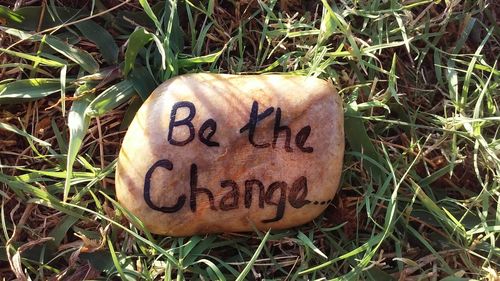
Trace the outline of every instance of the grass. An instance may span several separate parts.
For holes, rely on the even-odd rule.
[[[0,170],[1,220],[0,277],[39,280],[54,278],[80,279],[209,280],[499,280],[500,258],[500,153],[499,69],[500,31],[497,20],[499,4],[495,1],[446,0],[298,1],[155,1],[65,1],[67,7],[60,6],[63,1],[32,1],[34,6],[15,7],[11,0],[0,6]],[[125,211],[114,199],[114,170],[121,139],[136,110],[158,84],[181,73],[206,72],[258,74],[273,72],[315,76],[333,81],[343,99],[347,142],[340,192],[324,214],[309,224],[289,230],[176,238],[153,235],[125,220]]]

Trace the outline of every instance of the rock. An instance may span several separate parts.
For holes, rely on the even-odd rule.
[[[344,150],[343,115],[340,98],[330,83],[319,79],[299,76],[271,75],[249,76],[214,74],[189,74],[174,78],[160,85],[141,107],[130,126],[123,141],[116,172],[116,192],[119,202],[142,221],[152,233],[174,236],[186,236],[201,234],[290,228],[307,222],[318,216],[332,200],[339,184]]]

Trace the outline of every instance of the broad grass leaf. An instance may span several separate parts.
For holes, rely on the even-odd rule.
[[[208,4],[206,16],[208,17],[212,17],[212,16],[214,12],[215,1],[213,0],[209,0],[209,3]]]
[[[212,63],[216,61],[218,59],[225,49],[225,48],[217,52],[205,56],[201,56],[190,58],[183,58],[178,60],[178,66],[179,68],[186,67],[191,67],[195,66],[199,64],[208,63]]]
[[[133,83],[133,86],[142,100],[145,101],[157,86],[158,86],[154,78],[148,70],[147,68],[141,66],[135,68],[132,70],[128,79]]]
[[[364,47],[361,49],[360,50],[363,56],[364,55],[370,55],[376,52],[378,52],[385,49],[389,49],[398,47],[403,45],[406,43],[403,41],[394,41],[394,42],[378,44],[376,45]]]
[[[193,36],[193,41],[192,53],[195,55],[201,55],[202,50],[206,44],[206,40],[208,32],[214,23],[210,22],[209,22],[202,27],[199,32],[198,38],[194,41],[194,33]]]
[[[81,49],[76,48],[61,40],[54,36],[47,36],[45,39],[45,43],[47,43],[50,47],[66,57],[79,65],[86,71],[92,74],[99,70],[99,65],[93,57],[87,52]]]
[[[133,67],[137,56],[139,52],[146,44],[150,42],[153,38],[152,34],[148,32],[143,28],[138,28],[129,37],[127,49],[125,53],[125,61],[124,68],[123,72],[125,77]]]
[[[366,131],[366,129],[361,118],[360,119],[361,115],[353,105],[347,105],[344,125],[345,131],[345,135],[349,144],[351,147],[352,151],[356,151],[366,155],[375,161],[380,162],[381,158],[377,152],[370,139]],[[367,161],[368,162],[364,162],[366,166],[372,169],[372,172],[375,172],[379,170],[377,166]]]
[[[28,60],[32,61],[37,64],[40,64],[52,67],[62,67],[67,64],[62,62],[49,59],[43,58],[39,56],[28,54],[0,48],[0,52],[3,52],[7,54]]]
[[[407,229],[409,233],[413,234],[413,235],[418,241],[420,243],[430,252],[432,253],[434,257],[438,260],[441,266],[445,268],[443,269],[450,274],[454,272],[449,266],[447,262],[444,259],[439,252],[435,250],[429,241],[430,240],[426,237],[422,236],[422,234],[411,226],[409,224],[407,228]]]
[[[466,105],[461,103],[462,99],[459,95],[459,77],[455,61],[450,59],[447,63],[446,76],[448,82],[448,86],[450,98],[455,102],[459,109]],[[475,18],[466,17],[464,24],[464,29],[456,43],[454,48],[452,52],[454,54],[458,54],[464,46],[476,22]],[[466,88],[468,87],[467,83],[463,84]],[[466,94],[465,90],[463,93]]]
[[[120,130],[125,130],[128,128],[136,114],[139,109],[143,103],[143,102],[142,98],[138,97],[133,97],[132,96],[131,101],[126,110],[120,125]]]
[[[24,40],[38,41],[42,41],[67,58],[81,66],[83,69],[92,74],[99,70],[99,65],[89,53],[79,48],[73,46],[52,35],[44,35],[46,36],[35,35],[13,28],[2,28],[2,30],[9,34]],[[17,52],[0,48],[0,51],[23,58],[30,60],[36,63],[44,64],[50,66],[61,67],[67,64],[66,62],[62,63],[54,60],[51,60],[32,55]]]
[[[179,247],[179,255],[180,259],[185,260],[186,257],[190,256],[192,250],[203,240],[201,237],[202,236],[195,236],[191,237],[187,243],[186,243],[181,247]],[[200,253],[195,253],[193,254],[197,255]]]
[[[40,41],[42,37],[43,36],[33,34],[28,32],[23,31],[19,29],[14,28],[2,27],[0,25],[0,29],[8,34],[15,36],[23,40],[31,40]]]
[[[286,62],[292,57],[298,53],[294,51],[295,52],[290,52],[285,54],[281,56],[267,67],[257,72],[257,73],[261,74],[263,73],[270,72],[279,66],[281,66],[285,68]]]
[[[43,181],[48,178],[43,178],[43,176],[53,178],[66,179],[66,172],[57,170],[37,170],[20,167],[19,166],[18,170],[29,172],[19,176],[17,176],[21,179],[26,182],[35,182],[36,180]],[[95,173],[91,172],[74,172],[73,174],[78,177],[82,180],[89,181],[95,177]]]
[[[23,22],[21,21],[25,18],[23,16],[17,13],[12,11],[6,7],[2,5],[0,5],[0,17],[4,18],[7,20],[18,23]]]
[[[127,101],[135,94],[135,90],[132,82],[128,80],[124,80],[110,87],[104,91],[91,102],[88,106],[86,110],[86,115],[94,117],[102,115],[115,108]]]
[[[140,10],[141,11],[136,11],[120,10],[114,20],[113,26],[114,25],[121,29],[134,29],[138,27],[143,27],[149,30],[154,30],[155,26],[144,11]],[[154,5],[152,10],[156,10]]]
[[[76,99],[73,103],[68,115],[68,124],[70,136],[68,148],[66,167],[66,179],[64,189],[63,201],[66,202],[68,198],[71,180],[73,175],[73,166],[81,146],[83,139],[87,132],[89,127],[91,118],[85,112],[88,106],[94,98],[94,94],[82,94],[91,89],[92,85],[89,83],[85,83],[84,85],[80,86],[75,94]]]
[[[35,71],[40,74],[44,75],[44,76],[52,78],[54,77],[53,73],[50,73],[50,72],[38,67],[35,67],[34,65],[23,63],[8,63],[4,64],[0,64],[0,69],[5,68],[16,68],[22,71],[26,71],[27,70],[31,71]]]
[[[65,237],[67,233],[67,232],[74,224],[78,222],[79,218],[73,216],[67,215],[50,231],[48,235],[49,237],[53,237],[54,239],[53,243],[54,243],[56,247],[58,247]],[[78,209],[77,213],[82,213],[82,211]]]
[[[60,25],[72,20],[76,20],[88,15],[88,11],[84,9],[76,9],[64,7],[51,6],[51,10],[57,12],[57,16],[53,16],[48,12],[42,13],[42,6],[28,6],[26,7],[21,7],[14,12],[23,19],[19,21],[7,18],[6,26],[20,29],[25,30],[37,30],[39,27],[41,31],[42,30]],[[39,16],[43,14],[43,18],[41,20]]]
[[[375,100],[371,100],[360,104],[357,104],[357,110],[361,112],[362,111],[370,110],[378,107],[379,108],[383,108],[389,112],[390,114],[391,110],[390,108],[386,103],[379,101]]]
[[[431,174],[425,178],[419,181],[418,185],[424,186],[429,185],[443,177],[444,177],[451,172],[452,172],[455,167],[455,163],[450,163],[440,169],[435,171]]]
[[[450,233],[454,233],[456,235],[464,241],[468,240],[467,239],[463,225],[445,208],[439,205],[427,195],[423,189],[416,183],[410,179],[410,185],[413,191],[420,200],[422,204],[435,218],[439,218],[438,222],[439,222],[442,227]]]
[[[92,266],[94,268],[101,271],[102,272],[109,272],[113,270],[114,270],[114,264],[111,255],[108,251],[94,251],[96,252],[88,253],[80,253],[79,258],[81,260],[85,262],[89,262]]]
[[[57,92],[61,91],[61,83],[59,79],[45,78],[35,78],[29,79],[20,80],[0,85],[0,104],[4,104],[21,103],[28,101],[36,100]],[[67,84],[73,80],[67,79]]]
[[[95,43],[100,52],[105,60],[110,64],[114,64],[117,62],[119,49],[114,39],[107,30],[102,27],[98,24],[90,20],[89,20],[76,24],[76,26],[82,34],[85,37],[94,43]]]

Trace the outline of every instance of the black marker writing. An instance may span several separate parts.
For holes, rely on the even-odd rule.
[[[283,132],[285,133],[285,149],[288,153],[293,151],[291,147],[290,148],[291,130],[288,126],[282,126],[280,125],[281,121],[281,108],[278,107],[276,111],[273,141],[272,147],[276,149],[276,144],[280,133]]]
[[[196,113],[196,109],[193,103],[184,101],[175,103],[171,111],[169,126],[168,136],[168,140],[170,144],[178,146],[184,146],[190,142],[194,139],[195,133],[194,127],[191,121],[192,121]],[[180,141],[173,139],[173,132],[174,128],[180,126],[187,126],[189,130],[189,136],[187,139]],[[176,118],[177,110],[182,107],[189,108],[189,115],[185,119],[177,121]]]
[[[186,195],[179,196],[177,201],[175,205],[171,207],[167,207],[163,206],[161,207],[157,206],[152,202],[151,197],[151,180],[153,173],[157,168],[161,167],[165,169],[170,171],[173,169],[173,165],[170,161],[166,159],[162,159],[153,164],[146,173],[144,185],[144,192],[143,196],[146,203],[151,209],[162,212],[167,213],[173,213],[178,211],[182,208],[185,203],[186,199]]]
[[[212,119],[207,119],[202,125],[199,131],[199,137],[200,141],[210,147],[214,146],[218,147],[219,143],[216,142],[211,140],[211,139],[215,133],[217,128],[217,123]],[[208,134],[206,138],[204,134],[207,129],[211,129],[210,130]]]
[[[308,192],[307,179],[304,175],[296,179],[290,187],[285,181],[275,181],[266,187],[259,179],[249,179],[240,184],[244,189],[240,191],[240,185],[232,179],[225,179],[220,181],[220,192],[216,192],[213,188],[202,187],[198,186],[198,168],[195,162],[191,164],[189,172],[189,182],[182,186],[170,187],[183,190],[174,205],[168,206],[160,206],[152,200],[152,178],[155,171],[160,168],[169,171],[173,171],[173,163],[166,159],[161,159],[154,163],[148,170],[145,176],[143,197],[146,203],[153,210],[166,213],[174,213],[180,211],[189,199],[189,210],[194,213],[198,211],[201,205],[215,211],[231,211],[239,208],[242,201],[245,209],[251,209],[254,200],[257,204],[256,208],[263,209],[271,206],[275,207],[275,213],[273,217],[262,220],[263,223],[269,223],[281,220],[284,216],[287,203],[293,208],[299,209],[309,204],[322,205],[329,203],[329,201],[311,201],[307,199]],[[306,143],[311,133],[311,126],[307,125],[299,130],[294,138],[292,130],[288,125],[281,124],[284,113],[280,107],[268,107],[260,114],[258,101],[253,101],[250,112],[248,121],[239,131],[240,135],[248,131],[248,139],[250,144],[257,148],[283,149],[287,152],[299,151],[303,153],[312,153],[315,149]],[[177,146],[184,146],[193,141],[196,135],[195,123],[200,119],[195,119],[196,109],[194,103],[187,101],[181,101],[174,104],[170,113],[167,139],[170,144]],[[213,139],[217,131],[217,122],[210,117],[202,123],[197,133],[199,141],[209,147],[220,147],[220,143]],[[257,141],[255,134],[259,122],[272,115],[275,111],[272,142]],[[177,139],[174,138],[174,130],[184,130],[190,133],[183,139],[179,139],[182,134],[176,134]],[[178,111],[181,107],[188,110],[187,116],[182,119],[178,120]],[[294,139],[297,149],[292,148],[291,143]],[[283,140],[283,146],[278,145],[278,140]]]
[[[258,104],[255,100],[252,105],[249,121],[247,124],[240,129],[240,133],[244,133],[247,129],[249,132],[249,142],[254,146],[258,148],[264,148],[269,146],[271,144],[267,143],[259,144],[255,143],[254,138],[255,130],[258,122],[269,116],[274,111],[274,107],[267,108],[263,113],[259,114],[258,113]]]
[[[190,180],[190,207],[193,212],[196,212],[197,206],[197,199],[198,195],[204,194],[208,197],[209,201],[210,207],[213,210],[217,210],[214,203],[214,197],[212,193],[209,189],[205,188],[198,188],[197,186],[198,176],[197,171],[197,167],[196,163],[191,165]]]
[[[198,210],[199,203],[205,207],[207,202],[210,209],[216,211],[228,211],[240,208],[240,197],[243,193],[244,208],[251,208],[253,196],[257,196],[258,208],[262,209],[268,206],[276,206],[276,212],[274,217],[262,220],[263,223],[267,223],[279,221],[283,218],[285,211],[287,199],[291,207],[298,209],[312,202],[306,199],[308,192],[306,176],[302,176],[295,180],[290,189],[286,182],[282,181],[277,181],[270,184],[266,189],[264,185],[260,180],[252,179],[244,181],[244,193],[240,192],[240,186],[233,180],[223,180],[219,183],[221,188],[228,191],[221,196],[215,197],[211,189],[203,187],[198,187],[198,169],[196,164],[191,164],[190,170],[189,189],[189,210],[194,213]],[[182,192],[173,206],[158,206],[151,200],[151,181],[153,174],[158,168],[162,168],[172,172],[173,166],[172,162],[166,159],[161,159],[153,164],[148,170],[145,177],[144,188],[144,199],[147,205],[153,210],[166,213],[174,213],[179,211],[184,207],[187,200],[186,194]],[[218,197],[221,200],[216,204]],[[170,187],[176,189],[183,187]]]
[[[271,184],[266,192],[265,198],[265,202],[268,204],[277,206],[277,212],[275,217],[271,219],[266,219],[261,222],[265,223],[274,222],[279,220],[283,218],[284,213],[285,209],[286,195],[287,184],[284,182],[275,182]],[[278,202],[276,202],[272,201],[274,196],[274,194],[278,189],[280,193],[279,197]]]
[[[306,141],[309,136],[311,131],[311,127],[308,125],[300,130],[296,136],[295,141],[297,147],[303,152],[307,153],[311,153],[313,152],[313,148],[311,147],[304,147]]]
[[[220,205],[220,209],[224,211],[226,211],[238,208],[239,198],[239,192],[238,185],[232,180],[225,180],[221,182],[221,187],[225,188],[226,187],[231,187],[231,191],[230,191],[221,198]]]

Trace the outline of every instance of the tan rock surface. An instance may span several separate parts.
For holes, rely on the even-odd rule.
[[[213,74],[190,74],[176,77],[160,85],[142,106],[127,131],[119,157],[116,174],[116,191],[119,202],[141,220],[151,232],[173,236],[185,236],[210,233],[252,231],[254,227],[261,230],[288,228],[306,223],[319,215],[333,198],[337,189],[341,172],[344,149],[343,114],[340,98],[330,83],[319,79],[296,76],[272,75],[248,76]]]

